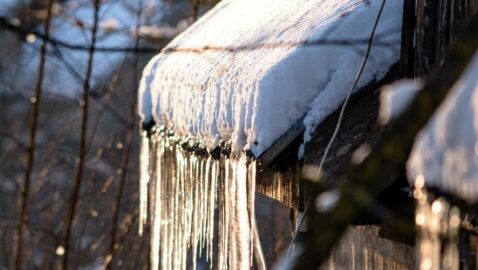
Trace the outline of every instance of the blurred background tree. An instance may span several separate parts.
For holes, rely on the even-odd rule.
[[[65,252],[69,253],[68,268],[96,268],[137,269],[148,268],[149,236],[139,237],[137,233],[139,123],[136,119],[137,85],[146,62],[175,36],[192,22],[193,11],[201,14],[212,6],[215,1],[199,3],[182,0],[175,1],[145,0],[141,1],[113,0],[100,1],[97,25],[94,25],[95,4],[92,0],[53,0],[49,30],[44,27],[48,18],[49,0],[0,0],[0,161],[0,269],[10,269],[14,264],[14,254],[19,242],[15,240],[19,226],[24,225],[22,252],[18,255],[21,262],[16,268],[37,269],[57,269]],[[78,154],[81,139],[85,140],[83,171],[71,231],[69,250],[64,249],[65,232],[70,221],[72,190],[78,167]],[[82,109],[86,99],[82,95],[86,88],[90,106],[87,111],[88,120],[83,139],[81,135]],[[96,27],[95,49],[91,50],[92,29]],[[92,52],[91,75],[86,75],[90,52]],[[34,95],[40,77],[41,100]],[[31,176],[25,176],[29,166],[29,158],[33,154]],[[42,56],[44,60],[44,72],[39,75]],[[31,129],[36,132],[32,150]],[[20,211],[25,203],[26,207],[23,220]],[[31,122],[36,116],[38,120],[35,126]],[[29,179],[30,183],[27,194],[25,187]],[[36,104],[39,110],[35,117]]]

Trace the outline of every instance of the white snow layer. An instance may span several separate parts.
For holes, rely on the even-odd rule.
[[[470,202],[478,202],[478,79],[478,52],[473,59],[460,79],[455,83],[446,99],[423,130],[418,135],[410,157],[407,164],[408,176],[412,184],[419,175],[424,177],[426,186],[435,187],[458,196]]]
[[[389,85],[383,87],[380,93],[380,99],[379,122],[384,125],[401,114],[406,108],[416,95],[421,89],[423,85],[423,81],[419,79],[401,79]]]
[[[200,138],[206,147],[213,148],[222,140],[230,142],[234,151],[249,149],[258,157],[295,123],[307,115],[304,122],[307,128],[306,140],[318,123],[340,106],[353,82],[366,48],[365,42],[351,46],[336,45],[300,46],[295,45],[320,39],[337,40],[368,39],[380,6],[381,1],[345,0],[223,0],[199,20],[169,44],[165,50],[150,61],[144,71],[140,89],[140,114],[144,122],[153,120],[158,124],[172,123],[177,134]],[[402,1],[388,1],[378,27],[376,39],[394,45],[390,46],[374,45],[359,86],[384,77],[392,64],[398,60],[401,28]],[[230,48],[230,50],[200,49],[205,48]]]

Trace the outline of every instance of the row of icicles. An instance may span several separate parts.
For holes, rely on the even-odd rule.
[[[245,155],[230,159],[222,156],[218,160],[208,155],[198,155],[181,147],[174,138],[162,132],[152,132],[149,137],[144,133],[142,139],[140,162],[140,234],[142,234],[149,216],[151,227],[151,269],[186,269],[188,265],[188,254],[190,250],[192,268],[196,269],[197,257],[205,258],[211,268],[215,265],[214,269],[249,269],[255,260],[258,269],[265,269],[265,263],[259,241],[254,211],[256,163],[248,160]],[[416,210],[418,269],[423,270],[447,269],[459,270],[458,234],[460,222],[460,213],[458,208],[449,205],[446,200],[439,198],[431,200],[425,189],[423,177],[419,176],[415,181],[414,197],[417,204]]]
[[[459,250],[458,246],[459,240],[460,216],[459,208],[451,205],[443,198],[434,198],[426,192],[424,176],[419,175],[415,180],[415,188],[413,194],[416,204],[415,223],[417,227],[417,239],[416,246],[418,261],[418,269],[423,270],[459,270]]]
[[[140,234],[142,234],[149,216],[151,237],[151,250],[150,257],[152,270],[163,269],[187,269],[188,265],[188,252],[192,252],[191,267],[196,270],[197,257],[205,258],[211,268],[224,269],[249,269],[255,261],[259,269],[264,269],[265,265],[258,237],[254,211],[254,205],[256,162],[247,160],[246,155],[231,159],[223,157],[216,159],[206,155],[197,155],[182,148],[173,138],[161,132],[153,132],[149,137],[143,133],[140,161]]]

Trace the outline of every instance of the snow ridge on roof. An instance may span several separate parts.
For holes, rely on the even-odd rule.
[[[151,60],[145,69],[140,87],[140,114],[144,123],[153,120],[159,124],[173,123],[176,133],[197,138],[208,148],[214,148],[222,139],[232,144],[232,151],[249,150],[258,157],[295,123],[307,115],[305,122],[307,140],[317,124],[339,107],[352,83],[366,48],[365,42],[351,46],[332,45],[310,46],[290,46],[321,39],[338,40],[368,39],[381,2],[377,0],[370,1],[354,0],[223,0],[197,22],[180,35],[161,53]],[[378,41],[395,44],[391,46],[374,46],[359,85],[363,86],[373,80],[382,78],[399,56],[402,1],[387,1],[376,35]],[[221,50],[204,50],[200,52],[167,52],[174,49],[203,48],[207,46],[231,48],[251,47],[255,49]]]

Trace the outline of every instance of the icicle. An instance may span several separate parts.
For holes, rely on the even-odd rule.
[[[236,240],[238,227],[237,229],[238,222],[236,222],[236,218],[237,214],[235,204],[237,200],[237,187],[236,183],[237,175],[236,165],[235,161],[229,162],[229,166],[230,174],[228,180],[229,190],[224,191],[229,193],[228,200],[226,203],[228,210],[228,218],[226,227],[228,231],[228,240],[229,240],[226,244],[229,246],[228,251],[228,266],[237,266],[237,238]]]
[[[148,184],[150,180],[149,157],[150,148],[149,150],[149,140],[147,136],[145,131],[142,135],[141,147],[140,152],[140,188],[139,186],[140,194],[140,203],[139,208],[140,212],[139,223],[139,235],[141,236],[143,235],[144,227],[147,221],[147,216]]]
[[[256,169],[256,162],[254,161],[250,163],[250,164],[247,170],[248,176],[247,174],[248,179],[247,184],[247,201],[249,216],[249,223],[250,229],[249,227],[250,232],[254,232],[255,224],[255,204],[254,206],[255,198],[255,191]],[[253,264],[254,237],[256,236],[252,233],[250,235],[249,247],[250,255],[250,268]]]
[[[154,199],[153,208],[152,225],[151,248],[151,267],[153,270],[157,270],[159,266],[160,239],[161,231],[160,233],[161,221],[161,204],[162,198],[161,194],[162,164],[162,154],[158,154],[155,160],[156,164],[155,169],[154,188],[153,190],[154,194],[153,201]],[[163,152],[161,145],[157,145],[159,152]]]
[[[292,167],[283,172],[278,172],[271,169],[264,169],[259,172],[256,178],[261,180],[256,183],[256,191],[269,197],[279,201],[284,204],[292,208],[297,209],[299,201],[298,190],[298,172],[298,168]]]
[[[415,181],[414,197],[417,202],[415,220],[418,232],[417,243],[418,268],[421,270],[436,270],[440,269],[455,270],[459,270],[458,235],[460,220],[459,211],[457,207],[450,206],[448,202],[442,198],[430,199],[424,187],[425,182],[423,176],[419,175]]]
[[[196,257],[204,257],[212,268],[214,243],[218,244],[217,269],[249,269],[253,263],[253,251],[259,242],[256,234],[254,211],[256,168],[255,162],[249,163],[245,155],[234,159],[221,158],[216,160],[209,156],[200,156],[183,149],[174,138],[161,132],[152,133],[150,139],[143,137],[141,153],[140,206],[140,233],[144,230],[144,225],[148,216],[151,222],[151,269],[187,269],[188,252],[192,255],[192,268],[196,269]],[[214,240],[216,220],[218,221],[218,241]],[[216,205],[219,216],[216,218]]]
[[[209,256],[208,258],[211,263],[211,267],[212,267],[213,255],[213,247],[214,231],[215,209],[217,199],[218,189],[218,184],[217,186],[219,175],[219,164],[217,161],[213,161],[211,175],[211,188],[209,192],[211,195],[209,203],[209,207],[210,211],[208,220],[209,224],[208,242],[209,244]]]
[[[236,230],[237,246],[237,264],[236,262],[237,269],[249,269],[250,267],[251,250],[250,248],[251,228],[249,220],[249,215],[247,207],[248,203],[247,192],[247,161],[245,156],[242,156],[235,164],[235,168],[234,168],[236,175],[234,180],[236,187],[236,201],[233,203],[236,211],[236,216],[234,222],[236,222],[235,226]]]
[[[222,183],[220,192],[221,196],[220,207],[219,206],[220,212],[219,236],[218,259],[218,269],[227,269],[229,258],[228,253],[229,255],[229,210],[230,190],[229,186],[230,182],[230,161],[227,159],[221,159],[221,164],[224,171],[224,178],[222,179]]]

